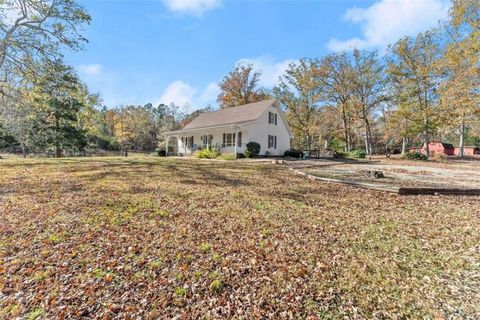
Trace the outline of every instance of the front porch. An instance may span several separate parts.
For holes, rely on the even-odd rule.
[[[177,154],[179,156],[193,156],[195,151],[210,147],[220,151],[222,153],[230,153],[234,154],[243,153],[245,150],[249,132],[246,128],[236,124],[211,128],[189,129],[167,132],[165,133],[166,139],[166,143],[167,155]]]

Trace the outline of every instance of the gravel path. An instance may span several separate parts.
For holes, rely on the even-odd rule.
[[[309,173],[322,177],[340,179],[359,182],[359,181],[370,182],[387,185],[406,186],[452,187],[475,188],[480,188],[480,161],[470,160],[453,160],[446,162],[428,162],[397,160],[379,160],[371,162],[365,161],[353,161],[343,162],[336,160],[308,160],[302,161],[289,162],[289,166],[306,171]],[[377,179],[369,177],[369,171],[382,171],[386,177],[382,179]]]

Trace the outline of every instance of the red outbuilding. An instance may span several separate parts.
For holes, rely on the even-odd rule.
[[[432,141],[428,144],[429,148],[430,155],[440,154],[441,155],[454,155],[455,153],[455,149],[456,149],[452,144],[439,142],[440,141]],[[416,152],[425,153],[425,149],[426,148],[423,147],[419,148],[410,148],[409,151],[412,152]]]
[[[464,155],[480,155],[480,147],[469,146],[465,146],[463,151]],[[457,155],[459,154],[461,148],[455,147],[454,154]]]

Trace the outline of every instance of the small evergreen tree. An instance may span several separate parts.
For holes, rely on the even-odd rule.
[[[60,157],[64,151],[83,151],[87,143],[85,135],[85,131],[78,123],[78,116],[85,103],[82,98],[81,87],[79,80],[71,67],[66,66],[60,61],[48,62],[43,66],[42,75],[34,83],[32,104],[37,112],[37,116],[34,121],[31,132],[32,139],[36,141],[35,146],[42,148],[53,149],[56,157]]]

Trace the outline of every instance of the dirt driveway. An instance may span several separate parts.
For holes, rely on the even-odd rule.
[[[316,160],[294,161],[288,162],[289,166],[319,177],[337,179],[356,182],[366,182],[378,184],[399,186],[406,187],[450,187],[473,188],[480,188],[480,158],[474,158],[462,160],[450,159],[439,161],[416,161],[397,159],[374,158],[372,161],[360,160],[361,161],[349,160]],[[377,179],[370,177],[369,171],[382,171],[385,178]]]

